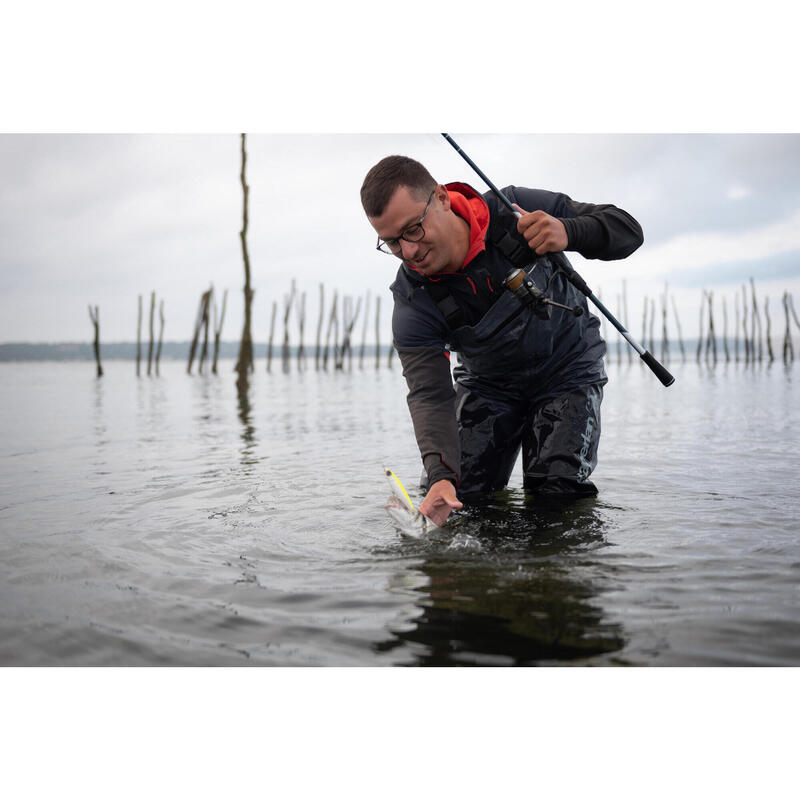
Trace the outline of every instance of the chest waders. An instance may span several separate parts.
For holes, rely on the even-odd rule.
[[[599,334],[599,320],[588,313],[585,300],[555,267],[562,255],[536,258],[527,247],[512,253],[513,242],[502,249],[506,263],[528,262],[524,270],[535,290],[547,294],[562,305],[547,308],[550,313],[542,314],[541,307],[521,307],[519,298],[511,291],[503,292],[475,326],[461,325],[456,302],[437,287],[431,293],[451,328],[451,348],[458,353],[458,364],[453,371],[456,382],[456,408],[462,456],[459,494],[500,490],[506,486],[521,449],[525,489],[542,494],[565,496],[593,495],[598,491],[589,477],[597,462],[602,387],[607,381],[602,362],[606,347]],[[500,250],[497,227],[490,234],[491,243]]]

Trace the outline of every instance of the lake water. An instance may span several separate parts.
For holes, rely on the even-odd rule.
[[[383,508],[389,490],[381,469],[388,465],[412,488],[421,472],[397,360],[392,368],[332,372],[258,367],[246,399],[237,398],[231,361],[222,362],[219,376],[186,376],[182,362],[163,362],[161,378],[135,378],[133,362],[108,362],[99,381],[90,362],[0,363],[0,665],[323,665],[799,665],[800,661],[800,498],[798,487],[799,366],[670,363],[677,383],[666,389],[638,362],[609,363],[596,482],[601,494],[565,509],[537,507],[525,499],[519,467],[508,489],[455,516],[445,529],[423,542],[399,536]]]

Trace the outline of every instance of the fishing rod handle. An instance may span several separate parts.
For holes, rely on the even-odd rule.
[[[671,386],[675,381],[675,379],[667,369],[646,350],[640,357],[656,376],[665,387]]]

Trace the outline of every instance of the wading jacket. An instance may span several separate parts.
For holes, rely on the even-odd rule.
[[[561,256],[539,257],[531,250],[528,271],[536,286],[553,300],[585,309],[581,318],[551,307],[550,319],[543,321],[527,309],[502,333],[503,348],[493,352],[491,335],[487,342],[477,335],[502,308],[514,309],[514,302],[502,282],[515,266],[501,248],[497,233],[504,231],[527,248],[527,242],[516,231],[516,220],[490,191],[482,196],[466,183],[447,184],[453,210],[470,225],[470,245],[465,262],[457,272],[425,277],[404,261],[390,289],[394,297],[393,338],[409,389],[407,398],[416,437],[430,485],[446,477],[458,487],[460,475],[460,449],[456,410],[456,396],[450,372],[450,351],[459,353],[459,365],[455,371],[456,381],[479,386],[490,392],[513,392],[515,397],[536,398],[564,393],[589,383],[605,382],[602,360],[606,348],[599,334],[599,320],[588,312],[585,298],[554,268]],[[512,186],[502,192],[526,211],[542,210],[564,223],[568,238],[567,249],[590,259],[611,260],[625,258],[642,244],[642,227],[626,212],[614,206],[574,202],[564,194]],[[447,309],[458,308],[456,316],[444,316]]]

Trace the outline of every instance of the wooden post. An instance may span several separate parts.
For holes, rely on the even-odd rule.
[[[704,338],[703,331],[703,326],[704,312],[706,300],[706,293],[703,288],[700,309],[699,332],[697,350],[696,355],[696,359],[699,364],[700,360]]]
[[[284,372],[288,372],[289,366],[289,330],[288,326],[291,310],[294,304],[294,300],[296,291],[296,281],[293,279],[291,283],[291,289],[289,294],[284,296],[284,336],[282,348],[282,364]]]
[[[194,333],[190,348],[189,358],[187,368],[187,373],[191,374],[192,367],[200,333],[202,329],[204,321],[206,318],[211,289],[202,294],[196,320]]]
[[[360,313],[361,305],[361,300],[360,296],[353,311],[353,297],[345,297],[343,304],[343,341],[342,346],[336,366],[339,369],[343,369],[345,355],[348,356],[350,367],[352,363],[352,348],[351,343],[352,331]]]
[[[654,341],[654,331],[655,309],[655,300],[651,298],[650,332],[650,342],[649,351],[651,354],[655,352]]]
[[[137,377],[140,377],[141,354],[141,337],[142,315],[142,296],[138,295],[138,311],[137,334],[137,343],[136,366],[136,373]]]
[[[734,295],[735,299],[735,313],[734,336],[734,361],[738,363],[739,357],[739,323],[740,319],[739,308],[739,295],[737,290]]]
[[[628,312],[627,299],[626,282],[623,278],[622,285],[623,313],[623,325],[628,331]],[[629,363],[632,363],[632,356],[633,348],[628,347],[626,348]],[[621,337],[618,337],[618,347],[621,346]],[[603,322],[605,325],[605,315],[601,315],[603,318]]]
[[[165,322],[164,313],[164,303],[163,299],[159,303],[159,318],[160,322],[159,335],[155,358],[155,370],[156,376],[159,376],[159,365],[161,352],[162,348],[164,327]]]
[[[248,227],[248,206],[249,188],[246,182],[246,134],[241,133],[241,166],[240,179],[243,192],[243,221],[240,236],[244,265],[245,280],[244,285],[244,320],[238,358],[235,369],[238,374],[237,385],[240,395],[248,388],[248,373],[253,370],[253,349],[251,329],[252,302],[254,291],[251,286],[251,275],[249,257],[246,238]]]
[[[151,377],[151,370],[154,351],[155,338],[154,331],[155,303],[155,291],[151,291],[151,299],[149,321],[149,338],[148,355],[147,376]]]
[[[297,354],[297,359],[298,369],[302,369],[304,364],[305,358],[304,345],[303,341],[304,337],[305,313],[306,301],[306,293],[304,290],[300,296],[300,300],[298,308],[299,344]]]
[[[321,334],[323,325],[324,311],[324,285],[320,282],[320,298],[319,315],[316,339],[315,362],[315,369],[319,371],[321,348]]]
[[[617,363],[621,365],[621,342],[622,338],[620,335],[617,339]],[[617,293],[617,313],[619,317],[623,317],[622,308],[622,304],[621,295]]]
[[[723,338],[725,357],[726,363],[730,362],[730,356],[728,346],[727,328],[728,324],[726,298],[724,294],[722,299],[723,305]]]
[[[706,346],[706,360],[708,361],[710,351],[712,352],[713,360],[713,364],[716,365],[717,361],[717,352],[715,331],[713,317],[713,292],[709,291],[707,294],[708,304],[708,313],[709,323],[708,338]]]
[[[768,296],[765,296],[764,307],[764,311],[766,323],[766,340],[768,356],[768,363],[772,363],[774,360],[774,355],[771,342],[771,323],[768,306],[769,300]]]
[[[88,306],[90,319],[93,325],[94,331],[94,341],[93,346],[96,363],[96,374],[98,378],[103,376],[100,355],[99,322],[99,308],[96,304],[93,309],[91,305]],[[787,313],[787,326],[788,324],[788,311]]]
[[[647,335],[647,319],[648,299],[645,295],[644,302],[643,312],[642,327],[642,345],[646,347]]]
[[[788,292],[784,292],[782,300],[784,306],[786,323],[783,347],[783,357],[784,363],[788,364],[794,360],[793,343],[792,343],[790,323],[789,296]]]
[[[221,309],[218,319],[217,310],[217,305],[215,300],[213,307],[214,317],[214,345],[212,369],[212,374],[217,374],[217,365],[220,346],[221,332],[223,326],[226,308],[227,296],[228,289],[224,289]]]
[[[366,337],[368,320],[370,297],[370,291],[368,290],[366,294],[366,298],[364,308],[364,320],[362,328],[362,338],[359,356],[359,369],[363,369],[363,362],[365,353]]]
[[[678,335],[678,339],[681,352],[682,362],[685,362],[686,358],[679,316],[674,294],[671,297]]]
[[[747,330],[747,298],[745,285],[743,283],[742,288],[742,311],[743,309],[742,322],[743,335],[745,354],[745,364],[750,363],[751,354],[750,343]]]
[[[209,322],[210,316],[209,311],[213,294],[213,285],[208,291],[204,302],[202,323],[203,333],[203,341],[198,366],[198,372],[202,375],[203,366],[208,354],[209,332]]]
[[[268,341],[267,356],[267,372],[271,372],[271,364],[273,345],[274,332],[277,309],[277,301],[273,301],[270,328],[270,332]]]
[[[753,277],[750,278],[752,297],[753,317],[758,329],[758,361],[761,362],[763,358],[763,345],[761,321],[757,303]],[[753,351],[755,354],[755,337],[753,340]],[[754,335],[754,330],[752,332]]]
[[[327,329],[325,345],[323,355],[323,369],[327,371],[327,365],[329,350],[331,334],[333,327],[337,322],[337,313],[338,291],[334,289],[334,294],[332,308]],[[333,358],[335,366],[338,350],[338,326],[337,328],[336,341],[334,347],[334,354]]]

